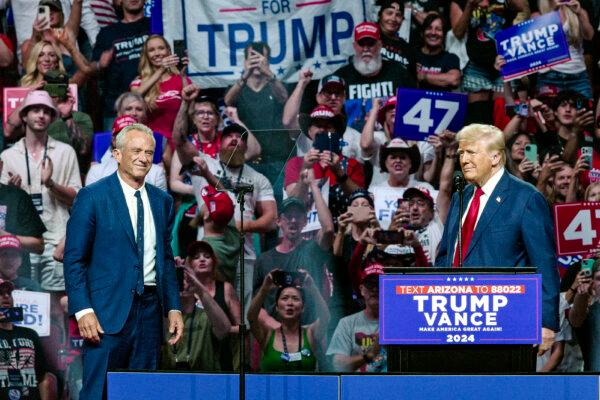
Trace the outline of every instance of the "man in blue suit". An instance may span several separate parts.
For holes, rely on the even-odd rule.
[[[509,267],[534,266],[542,276],[542,342],[538,352],[543,353],[552,346],[555,331],[559,331],[558,318],[559,278],[557,269],[553,226],[548,205],[542,194],[531,185],[510,175],[504,168],[506,159],[503,133],[495,126],[472,124],[462,129],[457,135],[459,160],[465,178],[470,184],[464,189],[464,215],[462,227],[464,267]],[[443,235],[436,260],[436,267],[458,266],[457,236],[459,221],[459,204],[458,193],[452,199]]]
[[[111,369],[156,369],[162,341],[162,315],[168,316],[170,337],[169,343],[174,344],[180,340],[183,330],[183,325],[173,257],[170,246],[173,217],[173,201],[169,194],[143,181],[151,166],[155,145],[152,131],[144,125],[132,124],[118,133],[114,155],[119,164],[117,172],[81,190],[75,200],[68,223],[64,258],[66,287],[70,313],[76,316],[81,334],[84,338],[82,399],[102,399],[105,395],[106,370]]]

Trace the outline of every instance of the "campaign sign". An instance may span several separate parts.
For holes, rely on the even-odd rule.
[[[313,196],[311,192],[311,200],[309,206],[309,211],[307,211],[307,222],[305,226],[302,230],[302,233],[312,232],[321,229],[321,225],[318,218],[318,214],[316,206]],[[324,201],[328,206],[329,194],[329,178],[325,179],[322,179],[319,185],[321,188],[321,195]]]
[[[600,202],[581,202],[577,203],[566,203],[554,205],[554,218],[555,234],[557,246],[557,252],[559,256],[568,255],[583,254],[596,248],[600,242],[600,238],[598,234],[600,231]]]
[[[394,129],[394,137],[399,137],[405,140],[411,140],[424,141],[429,135],[441,133],[446,129],[456,132],[463,128],[467,105],[467,95],[459,93],[428,91],[414,89],[398,88],[397,95],[396,115]]]
[[[33,329],[37,332],[40,337],[45,337],[50,336],[50,294],[48,293],[18,290],[14,290],[12,293],[15,307],[23,307],[23,312],[24,320],[15,324],[17,325]]]
[[[8,87],[3,89],[3,126],[6,130],[6,125],[8,118],[21,104],[28,93],[34,89],[25,87]],[[76,84],[69,84],[69,92],[73,95],[75,104],[74,102],[73,110],[78,110],[78,93]]]
[[[470,274],[462,275],[380,275],[380,344],[418,344],[423,345],[444,344],[541,344],[541,274],[516,275],[512,274],[502,275]]]
[[[501,69],[501,73],[505,81],[514,79],[554,65],[570,61],[569,47],[563,30],[559,12],[555,11],[526,21],[498,32],[495,36],[498,54],[504,57],[506,63]]]

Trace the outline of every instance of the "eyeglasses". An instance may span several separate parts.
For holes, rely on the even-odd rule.
[[[204,117],[212,117],[216,115],[214,112],[210,111],[197,111],[193,113],[195,116]]]
[[[334,96],[337,98],[345,97],[345,93],[343,91],[335,92],[330,92],[322,91],[320,94],[328,100],[332,98]]]
[[[428,203],[426,200],[422,199],[412,199],[406,202],[411,206],[416,205],[420,207],[423,207],[429,204]]]

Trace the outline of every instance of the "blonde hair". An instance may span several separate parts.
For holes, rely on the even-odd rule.
[[[592,189],[598,186],[600,186],[600,182],[591,182],[585,190],[584,195],[584,201],[588,201],[588,196]]]
[[[569,32],[565,32],[569,44],[579,48],[582,45],[583,37],[582,27],[580,23],[579,18],[575,12],[569,7],[562,7]],[[538,0],[538,6],[541,13],[546,14],[555,11],[557,8],[557,4],[556,0]]]
[[[155,34],[148,37],[144,44],[142,49],[138,71],[140,75],[140,80],[143,81],[149,78],[153,75],[156,70],[156,67],[152,65],[148,56],[148,43],[153,39],[158,39],[162,40],[169,52],[169,54],[172,54],[171,48],[169,44],[163,36]],[[150,88],[144,97],[149,110],[151,111],[156,108],[156,100],[160,92],[160,79]],[[170,67],[168,72],[172,75],[180,75],[176,68]]]
[[[31,49],[28,58],[25,63],[25,74],[20,81],[20,86],[25,87],[29,87],[33,86],[40,81],[43,80],[43,76],[37,68],[38,59],[45,46],[48,45],[52,47],[57,57],[58,71],[62,73],[66,73],[62,59],[62,55],[59,48],[50,42],[46,41],[39,41]]]
[[[471,124],[462,128],[458,133],[456,137],[458,142],[483,142],[488,152],[491,151],[498,151],[502,160],[502,164],[506,163],[505,141],[503,132],[493,125],[477,124]]]

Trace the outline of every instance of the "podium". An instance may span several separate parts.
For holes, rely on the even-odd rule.
[[[541,341],[541,279],[534,268],[474,268],[450,269],[446,268],[414,269],[388,267],[380,279],[380,337],[387,347],[389,372],[414,373],[472,374],[483,373],[526,373],[535,372],[537,348],[533,344]],[[416,332],[411,336],[410,328],[402,326],[397,330],[393,330],[396,318],[406,325],[419,324],[418,329],[437,329],[436,324],[432,323],[433,315],[444,309],[450,311],[450,303],[458,309],[467,302],[468,296],[477,296],[476,305],[484,304],[483,297],[498,297],[499,304],[508,303],[494,315],[498,324],[504,324],[505,337],[500,333],[495,337],[477,338],[485,333],[471,334],[476,327],[466,326],[459,328],[452,322],[449,328],[446,323],[442,329],[464,329],[446,334],[431,332]],[[530,302],[538,311],[524,317],[534,320],[528,327],[529,334],[512,337],[508,328],[513,316],[516,321],[531,310],[519,309],[526,297],[531,297]],[[407,298],[417,299],[422,312],[386,307],[384,302],[403,295]],[[446,339],[473,340],[468,344],[444,343]],[[426,295],[431,296],[433,310],[429,314],[425,312],[429,303]],[[407,344],[386,344],[393,341],[408,342]],[[432,325],[428,328],[421,325],[423,320]],[[473,292],[487,291],[487,293],[469,294],[469,289]],[[412,277],[419,277],[416,282],[424,285],[416,285]],[[386,285],[384,280],[390,280],[391,285]],[[401,305],[411,301],[403,299]],[[405,311],[407,320],[402,322]],[[521,285],[522,281],[532,285]],[[470,311],[467,305],[464,311]],[[506,286],[502,282],[511,283]],[[425,313],[427,318],[421,318]],[[436,341],[436,336],[442,339]]]

